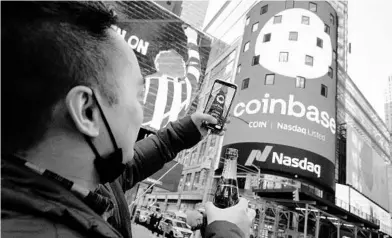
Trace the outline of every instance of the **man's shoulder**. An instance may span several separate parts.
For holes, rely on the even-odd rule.
[[[6,238],[40,237],[41,238],[67,238],[79,238],[86,237],[78,232],[60,223],[56,223],[55,221],[33,215],[27,214],[21,214],[13,212],[6,211],[2,210],[1,233],[1,237]],[[10,215],[12,216],[7,216],[7,214]]]

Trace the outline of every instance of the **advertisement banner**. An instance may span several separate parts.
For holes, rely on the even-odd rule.
[[[336,73],[336,60],[332,56],[332,52],[337,49],[336,26],[331,26],[330,30],[326,31],[324,22],[330,21],[325,16],[336,15],[334,9],[327,4],[322,4],[316,13],[301,8],[285,9],[284,2],[263,1],[255,5],[248,14],[238,64],[240,71],[236,76],[235,83],[240,88],[232,107],[232,117],[224,141],[224,148],[231,147],[237,148],[241,155],[239,159],[243,165],[257,165],[263,170],[273,171],[293,177],[304,178],[333,190],[334,186],[336,142]]]
[[[382,158],[362,137],[353,127],[349,126],[347,128],[347,178],[347,183],[382,207],[387,210],[389,209],[388,187],[387,170],[387,166]]]
[[[163,9],[152,1],[125,1],[117,4],[124,10],[118,13],[120,21],[116,27],[116,31],[126,40],[128,44],[135,52],[139,62],[142,73],[146,80],[146,93],[144,99],[144,116],[143,127],[147,129],[155,131],[167,125],[168,122],[177,120],[185,115],[191,104],[204,79],[204,73],[209,55],[211,43],[211,39],[200,32],[189,26],[179,18]]]

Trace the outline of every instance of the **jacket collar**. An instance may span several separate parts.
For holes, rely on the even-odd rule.
[[[98,194],[82,197],[78,194],[74,192],[57,179],[53,179],[53,173],[49,176],[37,172],[25,165],[26,161],[17,159],[13,156],[2,156],[1,164],[2,180],[2,209],[14,211],[20,213],[27,213],[50,218],[51,220],[55,219],[63,224],[73,225],[77,224],[85,232],[102,235],[105,237],[121,237],[121,235],[102,218],[95,210],[104,203],[101,199],[108,199],[103,196]],[[97,210],[106,210],[100,208]]]

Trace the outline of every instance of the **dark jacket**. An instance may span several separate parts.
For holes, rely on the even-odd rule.
[[[245,234],[234,224],[229,222],[223,221],[216,221],[207,226],[205,233],[206,232],[204,237],[207,238],[245,238]]]
[[[100,216],[73,193],[58,183],[34,172],[24,166],[14,162],[12,159],[6,159],[2,156],[1,167],[2,178],[1,199],[1,237],[6,238],[29,237],[54,238],[105,237],[123,237],[120,233],[111,226]]]
[[[128,168],[122,177],[109,185],[101,186],[103,194],[107,192],[107,196],[113,198],[117,208],[114,216],[109,219],[116,229],[107,222],[75,195],[58,183],[36,173],[21,165],[8,160],[2,159],[1,164],[2,180],[1,184],[2,216],[1,237],[28,237],[53,238],[106,237],[131,237],[130,220],[129,211],[125,199],[124,192],[128,190],[138,182],[159,170],[165,163],[174,158],[179,151],[194,146],[200,139],[200,135],[189,116],[177,122],[169,124],[167,128],[158,132],[156,136],[149,137],[137,143],[134,159],[128,164]],[[234,235],[238,229],[234,224],[218,222],[207,227],[206,235],[211,230],[215,234],[206,237],[242,237],[240,236],[230,236],[232,232]],[[222,223],[226,227],[221,227]]]

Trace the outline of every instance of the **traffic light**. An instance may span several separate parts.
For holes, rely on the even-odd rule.
[[[300,190],[296,189],[292,192],[293,196],[293,201],[299,201],[299,191]]]

